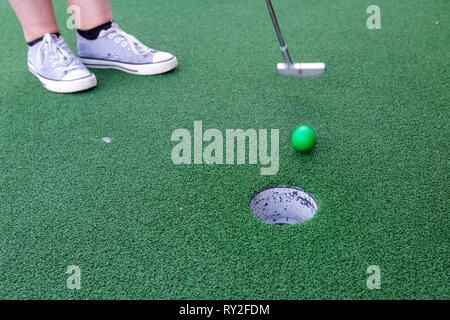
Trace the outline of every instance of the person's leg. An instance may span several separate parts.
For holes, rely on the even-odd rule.
[[[80,25],[76,27],[81,30],[89,30],[95,28],[108,22],[112,20],[113,16],[111,7],[110,0],[67,0],[69,6],[77,6],[79,10],[80,18],[75,21],[79,21]],[[74,15],[76,12],[74,9],[73,11]]]
[[[26,42],[30,42],[42,37],[47,33],[59,33],[59,29],[56,20],[54,12],[53,4],[51,0],[9,0],[9,1],[15,12],[22,26]]]
[[[51,91],[64,93],[67,92],[74,92],[86,90],[95,86],[97,82],[94,74],[92,74],[70,50],[63,38],[59,33],[59,29],[55,17],[53,5],[51,0],[9,0],[22,26],[25,38],[28,44],[28,49],[27,62],[29,71],[36,76],[45,88]]]

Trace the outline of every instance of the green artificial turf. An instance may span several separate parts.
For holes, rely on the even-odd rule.
[[[95,70],[99,83],[96,89],[80,94],[60,95],[46,91],[26,69],[26,48],[17,18],[5,0],[0,5],[2,28],[0,58],[0,299],[355,299],[449,299],[449,148],[450,54],[449,1],[374,1],[349,0],[341,1],[286,0],[273,2],[294,61],[327,63],[327,74],[313,80],[278,77],[275,64],[282,59],[264,0],[238,1],[185,0],[113,1],[114,17],[121,27],[152,47],[175,53],[181,64],[175,72],[153,77],[139,77],[112,70]],[[177,128],[193,129],[194,120],[202,120],[204,129],[280,129],[280,169],[277,175],[261,176],[259,165],[173,165],[171,134]],[[296,185],[315,195],[320,208],[313,220],[289,227],[266,224],[254,217],[248,208],[251,197],[264,188],[279,185]],[[308,124],[316,130],[319,142],[311,154],[298,154],[290,144],[291,132],[300,124]],[[65,28],[67,17],[65,1],[55,1],[61,32],[73,50],[76,46],[74,31]],[[66,271],[69,264],[81,267],[81,290],[66,289]],[[368,30],[366,8],[374,3],[381,7],[381,30]],[[378,265],[381,270],[381,290],[369,290],[366,285],[368,265]],[[101,141],[104,137],[113,138],[110,144]]]

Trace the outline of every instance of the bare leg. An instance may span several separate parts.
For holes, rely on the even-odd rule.
[[[68,4],[71,6],[78,6],[80,14],[79,20],[75,16],[75,20],[80,22],[79,29],[84,30],[89,30],[106,23],[112,20],[113,16],[111,7],[110,0],[67,0]],[[75,13],[74,9],[72,13]]]
[[[47,33],[58,33],[59,29],[57,23],[54,12],[53,4],[51,0],[9,0],[9,1],[15,12],[22,26],[26,42],[30,42],[43,36]]]

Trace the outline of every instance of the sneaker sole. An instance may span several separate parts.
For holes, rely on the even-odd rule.
[[[97,81],[95,75],[91,73],[91,75],[83,78],[72,80],[53,80],[43,77],[36,72],[34,66],[28,61],[28,68],[31,73],[36,76],[45,88],[50,91],[58,93],[73,93],[87,90],[92,88],[97,85]]]
[[[118,62],[114,61],[94,59],[84,58],[80,57],[80,59],[86,67],[96,69],[115,69],[123,71],[127,73],[138,75],[156,75],[165,73],[170,71],[174,69],[178,66],[178,62],[175,56],[169,60],[161,62],[149,64],[131,64]]]

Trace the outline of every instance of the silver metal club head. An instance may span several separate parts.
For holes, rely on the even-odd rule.
[[[304,77],[313,77],[321,75],[326,72],[326,65],[323,63],[295,63],[291,64],[285,63],[277,63],[277,69],[278,73],[283,76]]]
[[[321,75],[326,72],[326,65],[323,63],[293,63],[291,58],[286,44],[283,37],[272,5],[270,0],[266,0],[267,4],[278,39],[280,43],[280,49],[283,56],[285,62],[277,64],[277,70],[279,74],[283,76],[302,77],[313,77]]]

